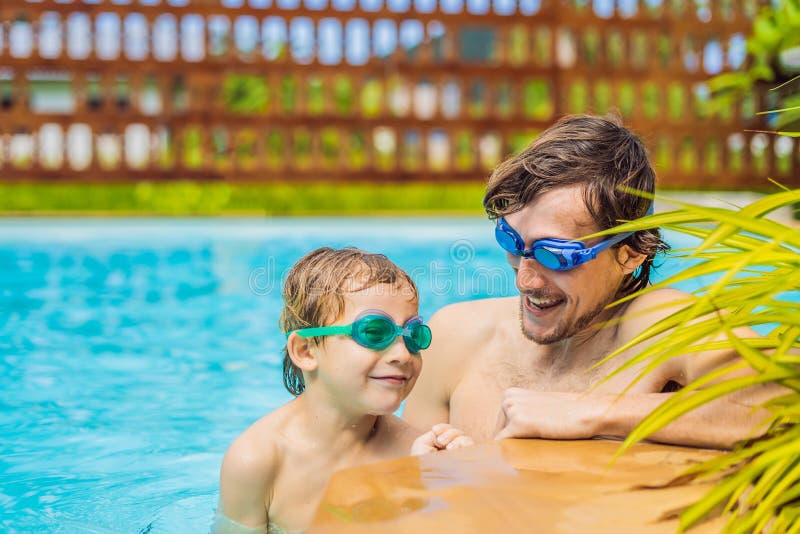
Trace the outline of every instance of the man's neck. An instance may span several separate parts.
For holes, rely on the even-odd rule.
[[[622,309],[615,308],[603,312],[589,325],[570,337],[547,345],[536,344],[536,366],[542,370],[546,370],[551,376],[572,375],[577,372],[588,371],[611,352],[615,347],[618,328],[617,318],[622,315]],[[529,340],[528,343],[536,343]]]

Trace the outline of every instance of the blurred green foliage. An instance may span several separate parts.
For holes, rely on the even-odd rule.
[[[752,33],[747,40],[747,58],[745,70],[722,74],[711,80],[709,86],[712,91],[711,109],[716,112],[730,108],[733,103],[753,94],[753,88],[760,83],[769,83],[777,93],[777,108],[783,112],[775,114],[775,129],[787,131],[800,129],[800,91],[797,87],[800,82],[800,76],[796,76],[800,71],[800,0],[781,0],[773,4],[774,8],[764,7],[755,18],[752,29]],[[771,113],[777,110],[765,110],[764,113]]]
[[[544,79],[533,79],[525,82],[523,86],[524,98],[523,108],[526,116],[532,118],[542,120],[550,118],[554,111],[554,104],[549,82]]]
[[[268,91],[266,83],[263,77],[250,75],[227,75],[223,81],[223,99],[227,108],[234,113],[247,114],[255,114],[265,112],[268,101]]]
[[[800,198],[800,190],[787,190],[767,195],[743,207],[716,208],[670,200],[678,209],[661,212],[614,228],[604,233],[660,228],[700,239],[698,245],[673,251],[678,258],[691,259],[692,264],[661,281],[621,300],[617,304],[691,280],[697,289],[672,303],[677,310],[644,330],[636,339],[616,350],[608,359],[635,352],[635,356],[622,363],[607,379],[634,368],[642,370],[634,383],[655,370],[663,368],[668,360],[714,350],[722,354],[734,352],[742,357],[718,362],[717,367],[678,390],[644,418],[628,436],[618,454],[699,407],[726,398],[731,402],[742,402],[740,393],[769,384],[779,385],[772,399],[755,401],[753,408],[764,407],[766,415],[758,424],[767,431],[753,429],[753,438],[736,443],[732,450],[690,467],[666,486],[691,483],[699,478],[710,482],[707,492],[694,502],[673,511],[680,519],[678,532],[683,532],[707,519],[722,515],[722,521],[714,524],[713,531],[736,534],[800,532],[800,323],[800,303],[787,291],[797,287],[800,276],[800,232],[769,217],[776,210],[796,204]],[[763,336],[753,336],[748,328],[770,328]]]
[[[482,214],[483,183],[417,183],[411,184],[315,183],[236,184],[221,182],[206,183],[187,181],[108,184],[72,184],[0,183],[0,214],[9,215],[63,214],[168,215],[313,215],[317,214],[374,215],[399,213],[418,214],[444,214],[453,213]]]

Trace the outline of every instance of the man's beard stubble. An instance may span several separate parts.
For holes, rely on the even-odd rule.
[[[608,305],[616,299],[613,296],[605,300],[593,309],[582,315],[571,325],[564,323],[558,325],[553,333],[545,337],[536,337],[525,329],[524,320],[523,316],[525,312],[523,300],[530,294],[520,294],[520,314],[519,318],[521,331],[527,339],[541,345],[549,345],[574,336],[592,324],[595,319],[601,315]],[[602,325],[597,325],[598,329]]]

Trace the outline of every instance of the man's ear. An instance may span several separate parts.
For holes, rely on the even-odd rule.
[[[626,275],[632,273],[643,264],[647,257],[647,255],[636,251],[626,244],[617,249],[617,260],[622,268],[624,274]]]
[[[317,347],[312,345],[309,339],[303,338],[296,333],[291,333],[287,340],[286,347],[291,360],[301,371],[310,372],[316,370],[318,364],[317,355]]]

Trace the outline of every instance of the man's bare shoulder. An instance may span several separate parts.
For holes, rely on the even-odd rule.
[[[624,311],[620,328],[620,334],[623,339],[633,338],[646,328],[678,311],[690,303],[694,297],[690,294],[683,291],[671,288],[664,288],[648,292],[632,300]]]
[[[449,422],[449,405],[451,396],[471,365],[490,349],[497,330],[514,321],[509,321],[509,317],[513,318],[519,302],[518,297],[475,300],[449,305],[438,311],[429,322],[432,333],[432,344],[422,353],[423,363],[422,373],[407,400],[403,417],[422,431],[438,423]]]
[[[673,303],[680,304],[694,298],[691,294],[681,290],[669,287],[656,289],[647,292],[634,299],[631,303],[630,309],[637,308],[645,309],[645,307],[650,307],[657,305]]]
[[[450,354],[449,348],[461,348],[466,347],[473,349],[491,340],[499,325],[503,325],[508,317],[514,318],[520,300],[516,297],[506,297],[475,300],[457,303],[446,306],[440,310],[431,318],[430,325],[433,333],[437,351],[443,349]]]
[[[648,292],[632,300],[626,307],[621,317],[614,348],[618,348],[634,341],[649,328],[688,305],[694,298],[691,294],[672,288],[664,288]],[[636,387],[637,391],[659,392],[671,381],[684,386],[688,375],[686,367],[688,360],[680,355],[669,359],[648,373],[646,379],[641,381]],[[672,330],[671,329],[638,341],[618,357],[618,362],[627,361],[635,357],[652,344],[661,339]],[[636,366],[619,376],[632,378],[644,370],[645,362],[640,362]]]
[[[676,289],[665,288],[649,292],[633,300],[625,312],[625,316],[620,328],[620,343],[628,343],[649,327],[694,303],[697,299],[693,295]],[[662,367],[669,373],[680,377],[680,383],[685,384],[741,356],[732,348],[721,348],[716,350],[694,351],[683,355],[673,356]],[[706,319],[703,317],[696,317],[685,323],[675,324],[672,328],[639,343],[630,351],[631,355],[638,353],[648,345],[669,335],[673,330],[684,324],[692,324]],[[734,328],[734,333],[741,338],[757,338],[761,336],[749,327]],[[721,332],[713,335],[718,339],[726,339]]]

